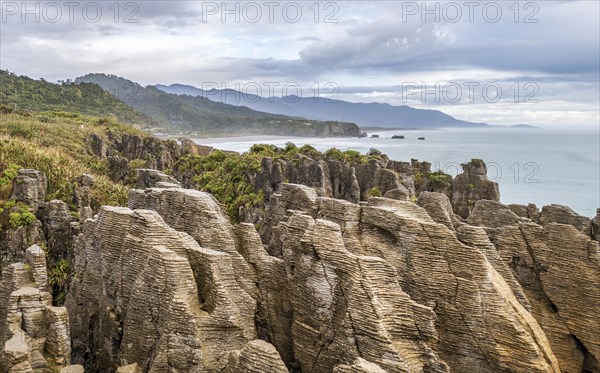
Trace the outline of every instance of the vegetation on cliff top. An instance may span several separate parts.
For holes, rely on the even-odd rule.
[[[99,118],[63,112],[21,113],[9,113],[10,109],[3,107],[4,113],[0,113],[0,204],[10,197],[13,179],[20,168],[29,168],[39,170],[45,173],[48,179],[47,200],[60,199],[67,203],[72,204],[78,177],[85,173],[93,175],[95,182],[91,192],[92,205],[95,209],[102,205],[126,205],[127,189],[124,185],[111,181],[108,176],[108,161],[98,158],[88,150],[87,140],[92,133],[107,139],[109,131],[115,135],[127,133],[144,134],[140,131],[120,123],[111,118]]]
[[[72,112],[90,116],[108,117],[113,116],[123,122],[143,127],[147,127],[156,125],[152,118],[135,110],[96,85],[91,83],[75,84],[55,84],[42,80],[35,80],[25,76],[20,76],[0,69],[0,105],[4,105],[12,110],[25,112],[29,111],[38,112],[50,111],[57,112]]]
[[[377,159],[377,154],[364,155],[356,151],[350,150],[342,151],[335,148],[330,149],[323,153],[318,151],[310,145],[297,146],[289,141],[284,148],[266,144],[254,144],[249,151],[241,154],[216,150],[207,156],[188,155],[180,159],[175,167],[177,175],[186,175],[189,179],[192,187],[210,193],[224,205],[225,209],[232,220],[238,221],[240,208],[259,207],[263,205],[264,197],[263,192],[255,189],[254,180],[257,174],[261,172],[261,161],[266,157],[276,160],[283,160],[287,162],[298,162],[304,157],[309,157],[313,159],[335,159],[340,161],[366,165],[370,159]]]

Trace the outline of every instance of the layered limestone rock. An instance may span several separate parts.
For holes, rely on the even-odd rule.
[[[13,181],[11,201],[18,205],[11,208],[5,208],[4,217],[0,216],[0,253],[0,274],[8,264],[24,261],[27,248],[33,244],[46,245],[46,240],[43,229],[42,223],[36,219],[32,222],[26,225],[13,226],[9,220],[10,213],[15,212],[21,214],[23,209],[33,214],[37,214],[40,209],[44,207],[44,202],[47,186],[47,179],[44,173],[39,171],[27,169],[21,169]]]
[[[26,226],[14,227],[9,227],[0,233],[0,261],[0,272],[4,271],[4,268],[12,263],[20,262],[24,260],[26,251],[29,246],[33,244],[46,246],[46,241],[41,222],[37,220]]]
[[[70,212],[69,207],[66,203],[59,200],[55,200],[45,203],[43,210],[42,218],[43,227],[47,243],[48,255],[54,262],[62,258],[67,259],[71,259],[72,255],[72,232],[71,223],[73,218]]]
[[[172,166],[173,164],[183,153],[184,148],[173,140],[162,140],[152,136],[144,136],[132,134],[127,134],[117,135],[109,131],[107,138],[94,134],[90,135],[88,142],[90,152],[100,158],[115,157],[120,157],[126,161],[125,165],[128,171],[128,161],[139,159],[146,161],[149,168],[163,170]]]
[[[60,370],[60,373],[85,373],[84,367],[80,365],[70,365],[72,366],[65,367]]]
[[[486,200],[481,200],[476,202],[475,206],[467,220],[468,224],[479,226],[484,226],[496,228],[509,225],[519,224],[522,220],[519,216],[514,213],[509,207],[504,205],[499,202]]]
[[[261,340],[249,341],[240,351],[231,351],[229,359],[229,363],[224,372],[225,373],[262,373],[266,372],[275,373],[287,373],[288,370],[280,357],[278,352],[273,346],[266,342]]]
[[[246,298],[247,302],[240,303],[251,307],[240,311],[241,315],[246,314],[249,319],[244,323],[250,323],[253,316],[254,306],[251,300],[257,297],[255,288],[256,278],[248,264],[240,254],[236,244],[236,237],[232,226],[227,216],[222,210],[217,201],[210,194],[193,190],[177,188],[152,188],[144,190],[132,190],[129,195],[129,208],[134,209],[146,209],[156,211],[170,227],[178,231],[187,233],[197,241],[200,246],[226,254],[220,259],[229,261],[230,269],[226,269],[224,262],[221,270],[230,271],[230,276],[225,271],[223,280],[231,280],[232,284],[224,286],[229,289],[240,291],[239,297]]]
[[[515,277],[519,281],[531,307],[531,313],[543,328],[563,372],[598,371],[598,327],[600,320],[596,311],[600,306],[600,291],[598,285],[600,270],[598,244],[576,228],[574,224],[562,224],[549,222],[543,227],[525,220],[507,219],[507,207],[498,204],[478,203],[473,213],[478,219],[468,219],[473,223],[484,227],[502,260],[510,267]]]
[[[113,181],[123,181],[127,179],[131,172],[136,170],[142,164],[149,169],[162,170],[172,167],[175,162],[184,154],[191,154],[193,149],[188,146],[178,144],[176,140],[165,140],[150,136],[143,136],[135,134],[116,134],[108,131],[106,136],[101,136],[94,134],[90,135],[88,141],[88,151],[100,158],[108,160],[108,173]]]
[[[283,253],[293,310],[292,335],[295,355],[304,370],[315,372],[328,372],[341,363],[351,363],[360,356],[379,365],[390,372],[418,371],[435,372],[448,372],[448,368],[428,344],[436,343],[435,316],[431,309],[413,302],[398,284],[396,270],[380,258],[354,255],[345,248],[339,225],[325,220],[315,220],[308,215],[294,214],[286,225],[283,240]]]
[[[543,207],[538,219],[539,225],[545,225],[551,223],[555,223],[568,224],[574,226],[579,231],[588,236],[591,236],[591,219],[576,213],[569,207],[560,205],[549,205]]]
[[[362,207],[361,222],[363,229],[363,241],[370,251],[377,253],[398,269],[400,285],[415,301],[433,308],[437,316],[437,328],[440,332],[438,351],[454,372],[471,370],[495,372],[504,370],[531,371],[558,371],[558,366],[543,332],[527,310],[519,303],[511,289],[478,246],[468,246],[458,240],[454,233],[444,226],[434,223],[425,211],[408,202],[393,203],[377,199]]]
[[[444,225],[452,231],[462,223],[459,217],[454,214],[450,201],[445,194],[432,192],[422,192],[418,199],[418,205],[425,209],[432,219],[436,222]]]
[[[600,241],[600,209],[599,207],[596,211],[596,215],[593,220],[592,218],[591,224],[591,228],[592,238],[596,240],[596,241]]]
[[[360,188],[363,200],[367,198],[367,192],[375,187],[383,194],[384,194],[394,190],[402,191],[400,192],[408,198],[409,192],[406,187],[402,185],[399,174],[391,170],[380,167],[382,166],[375,160],[370,160],[367,165],[355,165],[357,178]]]
[[[214,148],[210,146],[201,145],[197,144],[191,139],[184,138],[180,140],[183,153],[192,155],[203,156],[207,156],[211,154]]]
[[[455,213],[464,218],[467,218],[476,201],[483,200],[499,201],[500,197],[498,184],[487,179],[487,168],[484,161],[474,159],[469,162],[461,165],[463,172],[455,177],[452,181],[452,194],[451,201]]]
[[[117,373],[142,373],[142,369],[135,363],[131,364],[129,364],[125,366],[120,366],[122,367],[117,368]]]
[[[290,201],[285,189],[293,189],[296,195],[306,192],[305,196],[291,199],[309,201],[303,209],[297,204],[270,207],[270,211],[287,211],[280,221],[287,229],[273,229],[271,241],[275,242],[273,252],[280,245],[288,276],[294,274],[290,292],[294,310],[293,339],[295,356],[305,368],[306,364],[323,364],[316,371],[329,371],[339,364],[351,365],[355,358],[362,357],[388,371],[400,370],[381,357],[365,355],[368,348],[360,348],[361,354],[352,355],[353,349],[344,337],[344,317],[337,323],[329,321],[335,308],[335,288],[342,277],[344,294],[354,294],[351,281],[344,278],[342,268],[355,275],[362,272],[350,269],[338,263],[350,254],[371,263],[378,263],[394,273],[384,283],[389,284],[396,280],[400,291],[405,294],[404,308],[410,301],[419,306],[423,313],[409,318],[420,321],[429,311],[436,328],[419,327],[419,331],[431,330],[430,336],[419,341],[431,347],[439,363],[447,363],[451,371],[494,372],[498,371],[559,372],[558,363],[542,330],[527,308],[527,299],[505,264],[494,253],[493,247],[481,229],[462,229],[459,236],[445,225],[436,223],[426,211],[412,203],[371,197],[364,206],[349,207],[338,201],[312,196],[304,187],[287,185],[282,188],[284,195],[276,199],[280,204]],[[447,205],[434,214],[451,226],[464,224],[452,218]],[[382,309],[399,309],[399,304],[389,308],[380,304],[354,320],[367,320]],[[376,276],[363,273],[361,277],[370,279],[374,288],[386,289],[375,280]],[[304,314],[295,308],[303,309],[304,304],[314,305]],[[363,271],[370,267],[355,258],[360,264]],[[346,361],[342,361],[334,353],[342,353]],[[384,299],[402,299],[399,294]],[[346,301],[343,308],[350,308],[351,301]],[[332,221],[313,220],[316,216]],[[306,210],[305,215],[299,214],[296,209]],[[421,346],[417,349],[422,353],[428,350]],[[361,311],[367,309],[363,299]],[[387,351],[379,345],[376,351]],[[329,257],[328,250],[337,253]],[[315,308],[329,311],[315,312]],[[336,330],[332,338],[329,330]],[[510,278],[505,281],[501,273]],[[407,337],[403,333],[391,334]],[[315,357],[315,349],[321,352]]]
[[[188,234],[174,230],[166,224],[157,212],[146,210],[132,210],[125,208],[103,207],[95,220],[88,220],[76,244],[76,274],[67,301],[72,324],[73,357],[88,369],[98,371],[135,363],[149,372],[176,371],[220,371],[227,365],[229,351],[242,349],[246,342],[257,338],[252,320],[254,313],[253,299],[244,292],[234,279],[236,275],[229,254],[201,246]],[[94,358],[89,358],[86,351],[94,351]]]
[[[79,177],[74,193],[74,197],[73,202],[77,207],[77,211],[79,215],[80,221],[83,222],[87,219],[93,217],[93,212],[91,206],[91,196],[90,198],[91,189],[94,184],[94,180],[92,176],[88,174],[84,174]]]
[[[268,254],[262,244],[261,239],[253,225],[245,223],[236,227],[237,238],[240,252],[252,268],[256,275],[259,294],[256,313],[254,319],[258,337],[273,344],[286,364],[291,367],[297,366],[293,351],[293,340],[290,332],[293,319],[293,308],[289,296],[285,265],[282,259]]]
[[[60,368],[69,364],[71,350],[70,346],[69,323],[66,307],[52,307],[51,296],[46,290],[48,286],[47,279],[45,253],[37,246],[32,246],[26,251],[27,263],[14,263],[3,270],[0,288],[0,370],[4,372],[29,372]]]
[[[529,219],[534,222],[538,222],[540,212],[538,207],[534,204],[531,203],[527,205],[513,204],[509,204],[508,207],[511,211],[521,218],[525,218]]]
[[[594,326],[600,324],[596,310],[600,308],[598,285],[600,256],[597,242],[578,230],[572,220],[546,221],[544,227],[533,222],[533,207],[508,207],[490,199],[476,202],[467,220],[455,214],[447,194],[423,192],[417,202],[373,197],[359,204],[323,196],[328,189],[285,183],[273,185],[259,235],[253,224],[232,225],[216,200],[207,193],[184,189],[170,182],[157,182],[154,188],[130,191],[129,208],[103,207],[95,218],[87,220],[75,243],[75,275],[67,301],[70,319],[74,362],[82,364],[89,371],[283,372],[287,370],[309,372],[577,372],[598,370],[599,341]],[[40,261],[31,260],[31,277],[44,284]],[[46,349],[59,356],[61,350],[46,342]],[[12,362],[34,361],[20,357]],[[274,162],[263,166],[277,169]],[[44,292],[37,284],[32,291]]]
[[[340,365],[333,369],[333,373],[386,373],[386,371],[380,368],[380,367],[361,358],[359,358],[351,365]]]
[[[142,189],[156,187],[158,183],[166,183],[179,184],[177,180],[174,178],[159,171],[152,169],[137,169],[137,187]]]
[[[342,162],[334,158],[314,159],[298,154],[293,161],[263,159],[261,172],[257,175],[255,186],[264,192],[267,201],[273,193],[280,193],[282,184],[286,180],[291,183],[300,184],[313,188],[319,196],[343,199],[356,203],[365,198],[368,191],[372,189],[377,189],[383,194],[390,192],[397,198],[406,200],[411,193],[403,183],[401,175],[393,170],[385,168],[386,163],[373,159],[367,164],[355,164],[347,162]]]
[[[44,203],[47,186],[47,179],[44,173],[36,170],[26,169],[21,169],[14,180],[13,187],[13,194],[11,198],[13,200],[24,203],[30,207],[33,211],[35,213],[40,205]]]

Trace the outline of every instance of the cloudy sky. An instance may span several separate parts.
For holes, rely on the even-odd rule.
[[[116,74],[145,85],[181,83],[207,88],[217,86],[279,96],[287,94],[317,95],[358,102],[386,102],[391,104],[440,109],[460,119],[493,124],[531,124],[553,127],[560,126],[598,128],[600,120],[600,10],[598,1],[487,1],[463,2],[360,1],[284,2],[275,1],[237,2],[184,1],[90,2],[39,2],[1,1],[0,68],[22,75],[54,81],[96,72]]]

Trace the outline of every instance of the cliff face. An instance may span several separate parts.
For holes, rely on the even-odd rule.
[[[252,224],[231,225],[211,195],[175,186],[137,190],[130,193],[130,209],[105,207],[95,219],[88,221],[76,244],[77,275],[68,299],[75,359],[92,369],[136,363],[148,372],[168,368],[189,371],[241,370],[240,365],[265,363],[276,372],[284,367],[313,372],[349,371],[430,372],[471,371],[557,372],[595,369],[597,341],[594,332],[584,326],[597,319],[593,306],[582,315],[580,305],[599,301],[596,288],[598,244],[572,226],[552,222],[542,226],[518,216],[499,203],[477,203],[470,222],[464,224],[453,213],[449,199],[441,193],[422,193],[419,206],[411,202],[372,197],[363,205],[321,196],[311,187],[283,183],[268,209],[272,230],[269,241],[263,244]],[[527,260],[507,251],[506,235],[515,241],[515,231],[528,232],[526,253],[532,252],[531,272],[546,268],[539,276],[526,276],[523,267]],[[576,268],[585,272],[569,285],[557,280]],[[581,255],[560,253],[566,239]],[[540,299],[551,299],[554,306],[542,310]],[[95,359],[86,358],[85,350],[97,351]],[[524,243],[511,242],[508,246],[514,251]],[[533,277],[540,280],[535,290],[529,282]],[[267,342],[251,342],[258,337]]]
[[[40,217],[39,228],[50,252],[72,261],[74,275],[64,307],[51,307],[45,253],[36,245],[15,256],[2,273],[0,292],[0,368],[13,372],[27,372],[42,366],[67,366],[64,371],[116,372],[371,372],[599,372],[600,252],[594,222],[563,207],[506,206],[493,200],[464,201],[498,194],[494,183],[487,181],[477,161],[464,166],[466,172],[445,186],[435,176],[416,183],[445,192],[420,191],[418,200],[407,200],[420,189],[414,183],[416,174],[427,175],[427,163],[373,162],[359,165],[303,158],[294,167],[265,159],[256,183],[270,192],[258,232],[253,223],[232,224],[220,204],[210,194],[184,188],[167,176],[151,169],[138,171],[139,189],[130,191],[128,207],[103,207],[93,218],[64,225],[62,204],[39,201]],[[23,177],[35,176],[20,189],[15,197],[34,205],[43,188],[41,175],[24,170]],[[370,197],[362,192],[375,186],[389,196],[390,190],[403,198]],[[79,201],[86,201],[86,180],[78,190]],[[457,213],[452,203],[467,210],[466,219]],[[464,183],[480,185],[460,192]],[[68,238],[73,246],[60,246]],[[307,185],[285,183],[291,179]]]

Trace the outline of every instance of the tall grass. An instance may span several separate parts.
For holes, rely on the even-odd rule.
[[[104,205],[126,205],[127,187],[111,181],[107,176],[106,162],[99,159],[88,150],[87,139],[93,133],[105,138],[110,130],[115,134],[132,133],[141,133],[133,128],[123,125],[112,119],[87,117],[75,114],[58,112],[49,112],[38,115],[26,116],[14,114],[0,114],[0,172],[13,167],[37,169],[45,173],[48,179],[47,199],[59,199],[72,204],[75,189],[77,185],[77,179],[84,173],[92,174],[96,182],[91,193],[93,207]]]

